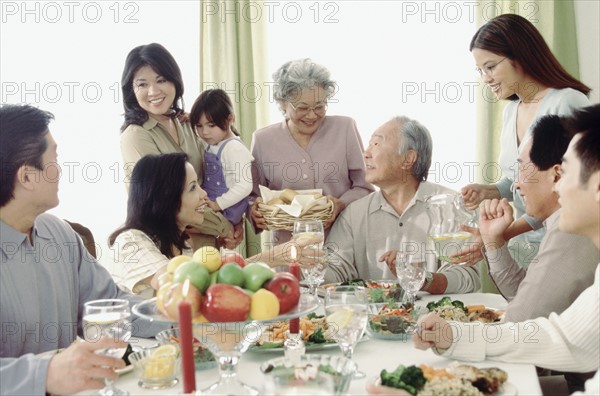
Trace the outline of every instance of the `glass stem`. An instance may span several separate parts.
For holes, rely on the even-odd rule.
[[[219,372],[222,380],[228,380],[226,381],[234,380],[237,375],[237,371],[239,359],[238,355],[232,354],[234,355],[223,355],[219,356],[218,360],[219,366]]]

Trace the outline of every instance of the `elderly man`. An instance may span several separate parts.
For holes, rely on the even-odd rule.
[[[57,145],[48,129],[52,115],[31,106],[3,105],[0,109],[0,320],[1,327],[0,360],[0,395],[23,395],[68,394],[103,386],[102,378],[117,378],[114,369],[125,367],[122,359],[94,353],[98,350],[127,346],[122,342],[106,338],[93,343],[75,341],[77,334],[82,334],[81,321],[84,303],[94,299],[123,298],[135,303],[140,300],[119,290],[109,274],[87,251],[79,237],[64,221],[44,212],[58,205],[58,184],[60,177],[60,167],[57,162]],[[133,321],[135,335],[152,336],[159,329],[146,323],[144,327],[139,318]],[[49,358],[37,358],[35,354],[59,348],[67,349]]]
[[[379,279],[392,276],[386,267],[379,268],[376,262],[387,249],[385,239],[390,237],[404,245],[410,244],[422,250],[426,245],[430,220],[425,207],[425,198],[430,195],[455,192],[448,188],[426,181],[432,157],[432,142],[428,130],[418,122],[405,117],[397,117],[380,126],[373,134],[364,155],[367,182],[377,185],[381,190],[372,193],[348,206],[337,219],[327,239],[327,245],[331,260],[325,278],[327,282],[344,281],[356,278],[369,279]],[[481,286],[477,267],[465,268],[447,263],[434,273],[428,272],[422,289],[433,294],[444,293],[465,293],[477,291]]]
[[[420,332],[412,336],[417,348],[424,349],[431,347],[435,352],[452,359],[465,360],[482,360],[487,358],[516,363],[529,363],[556,370],[583,371],[598,370],[600,362],[600,264],[596,269],[593,285],[587,288],[563,314],[551,313],[548,318],[539,318],[522,322],[496,325],[450,323],[431,313],[418,321]],[[585,236],[591,239],[596,248],[600,248],[600,104],[577,111],[573,116],[571,130],[578,132],[571,141],[562,161],[560,181],[556,188],[561,206],[559,225],[561,231]],[[586,383],[585,395],[600,395],[600,377],[598,373]],[[484,228],[486,224],[506,215],[502,206],[482,217],[479,225]],[[493,341],[487,342],[490,334],[494,334]]]

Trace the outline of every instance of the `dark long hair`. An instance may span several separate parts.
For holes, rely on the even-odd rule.
[[[173,257],[173,245],[181,250],[186,247],[184,242],[188,234],[182,234],[177,225],[176,217],[181,207],[181,200],[186,178],[186,167],[187,155],[183,153],[170,153],[158,155],[147,155],[140,159],[135,166],[132,173],[127,206],[127,216],[124,226],[112,233],[109,238],[109,246],[113,245],[119,234],[130,229],[136,229],[148,234],[159,247],[161,252],[169,258]]]
[[[120,131],[122,132],[131,124],[141,125],[148,120],[148,115],[146,111],[141,108],[135,96],[133,84],[133,79],[136,72],[143,66],[149,66],[158,74],[174,84],[176,92],[173,104],[172,103],[173,116],[177,115],[182,112],[184,108],[183,99],[184,88],[183,81],[180,69],[175,60],[168,50],[161,45],[156,43],[146,45],[142,45],[131,50],[127,57],[121,79],[121,86],[123,97],[124,115],[125,119]]]
[[[190,112],[190,120],[191,124],[194,128],[198,123],[203,113],[209,122],[213,123],[223,130],[227,130],[227,124],[229,116],[234,116],[234,111],[232,103],[229,97],[225,91],[221,89],[211,89],[203,91],[195,101]],[[232,126],[231,129],[236,136],[240,136],[239,132]]]
[[[486,50],[505,57],[513,61],[518,62],[528,76],[546,86],[559,89],[566,88],[572,88],[581,92],[587,96],[591,90],[590,88],[569,74],[558,61],[535,26],[525,18],[515,14],[502,14],[482,25],[472,38],[469,49],[471,51],[475,48]],[[511,100],[518,100],[516,93],[507,99]]]

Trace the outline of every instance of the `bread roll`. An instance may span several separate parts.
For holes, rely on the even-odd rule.
[[[285,204],[290,204],[296,195],[298,195],[299,194],[295,191],[291,189],[284,189],[280,195],[280,197],[279,198],[283,200]]]
[[[277,197],[275,198],[273,198],[267,202],[267,205],[273,206],[274,205],[281,204],[285,204],[285,203],[281,198]]]

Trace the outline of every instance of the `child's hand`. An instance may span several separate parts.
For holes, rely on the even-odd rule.
[[[219,205],[215,202],[207,199],[207,203],[210,209],[211,209],[216,212],[222,211]]]

